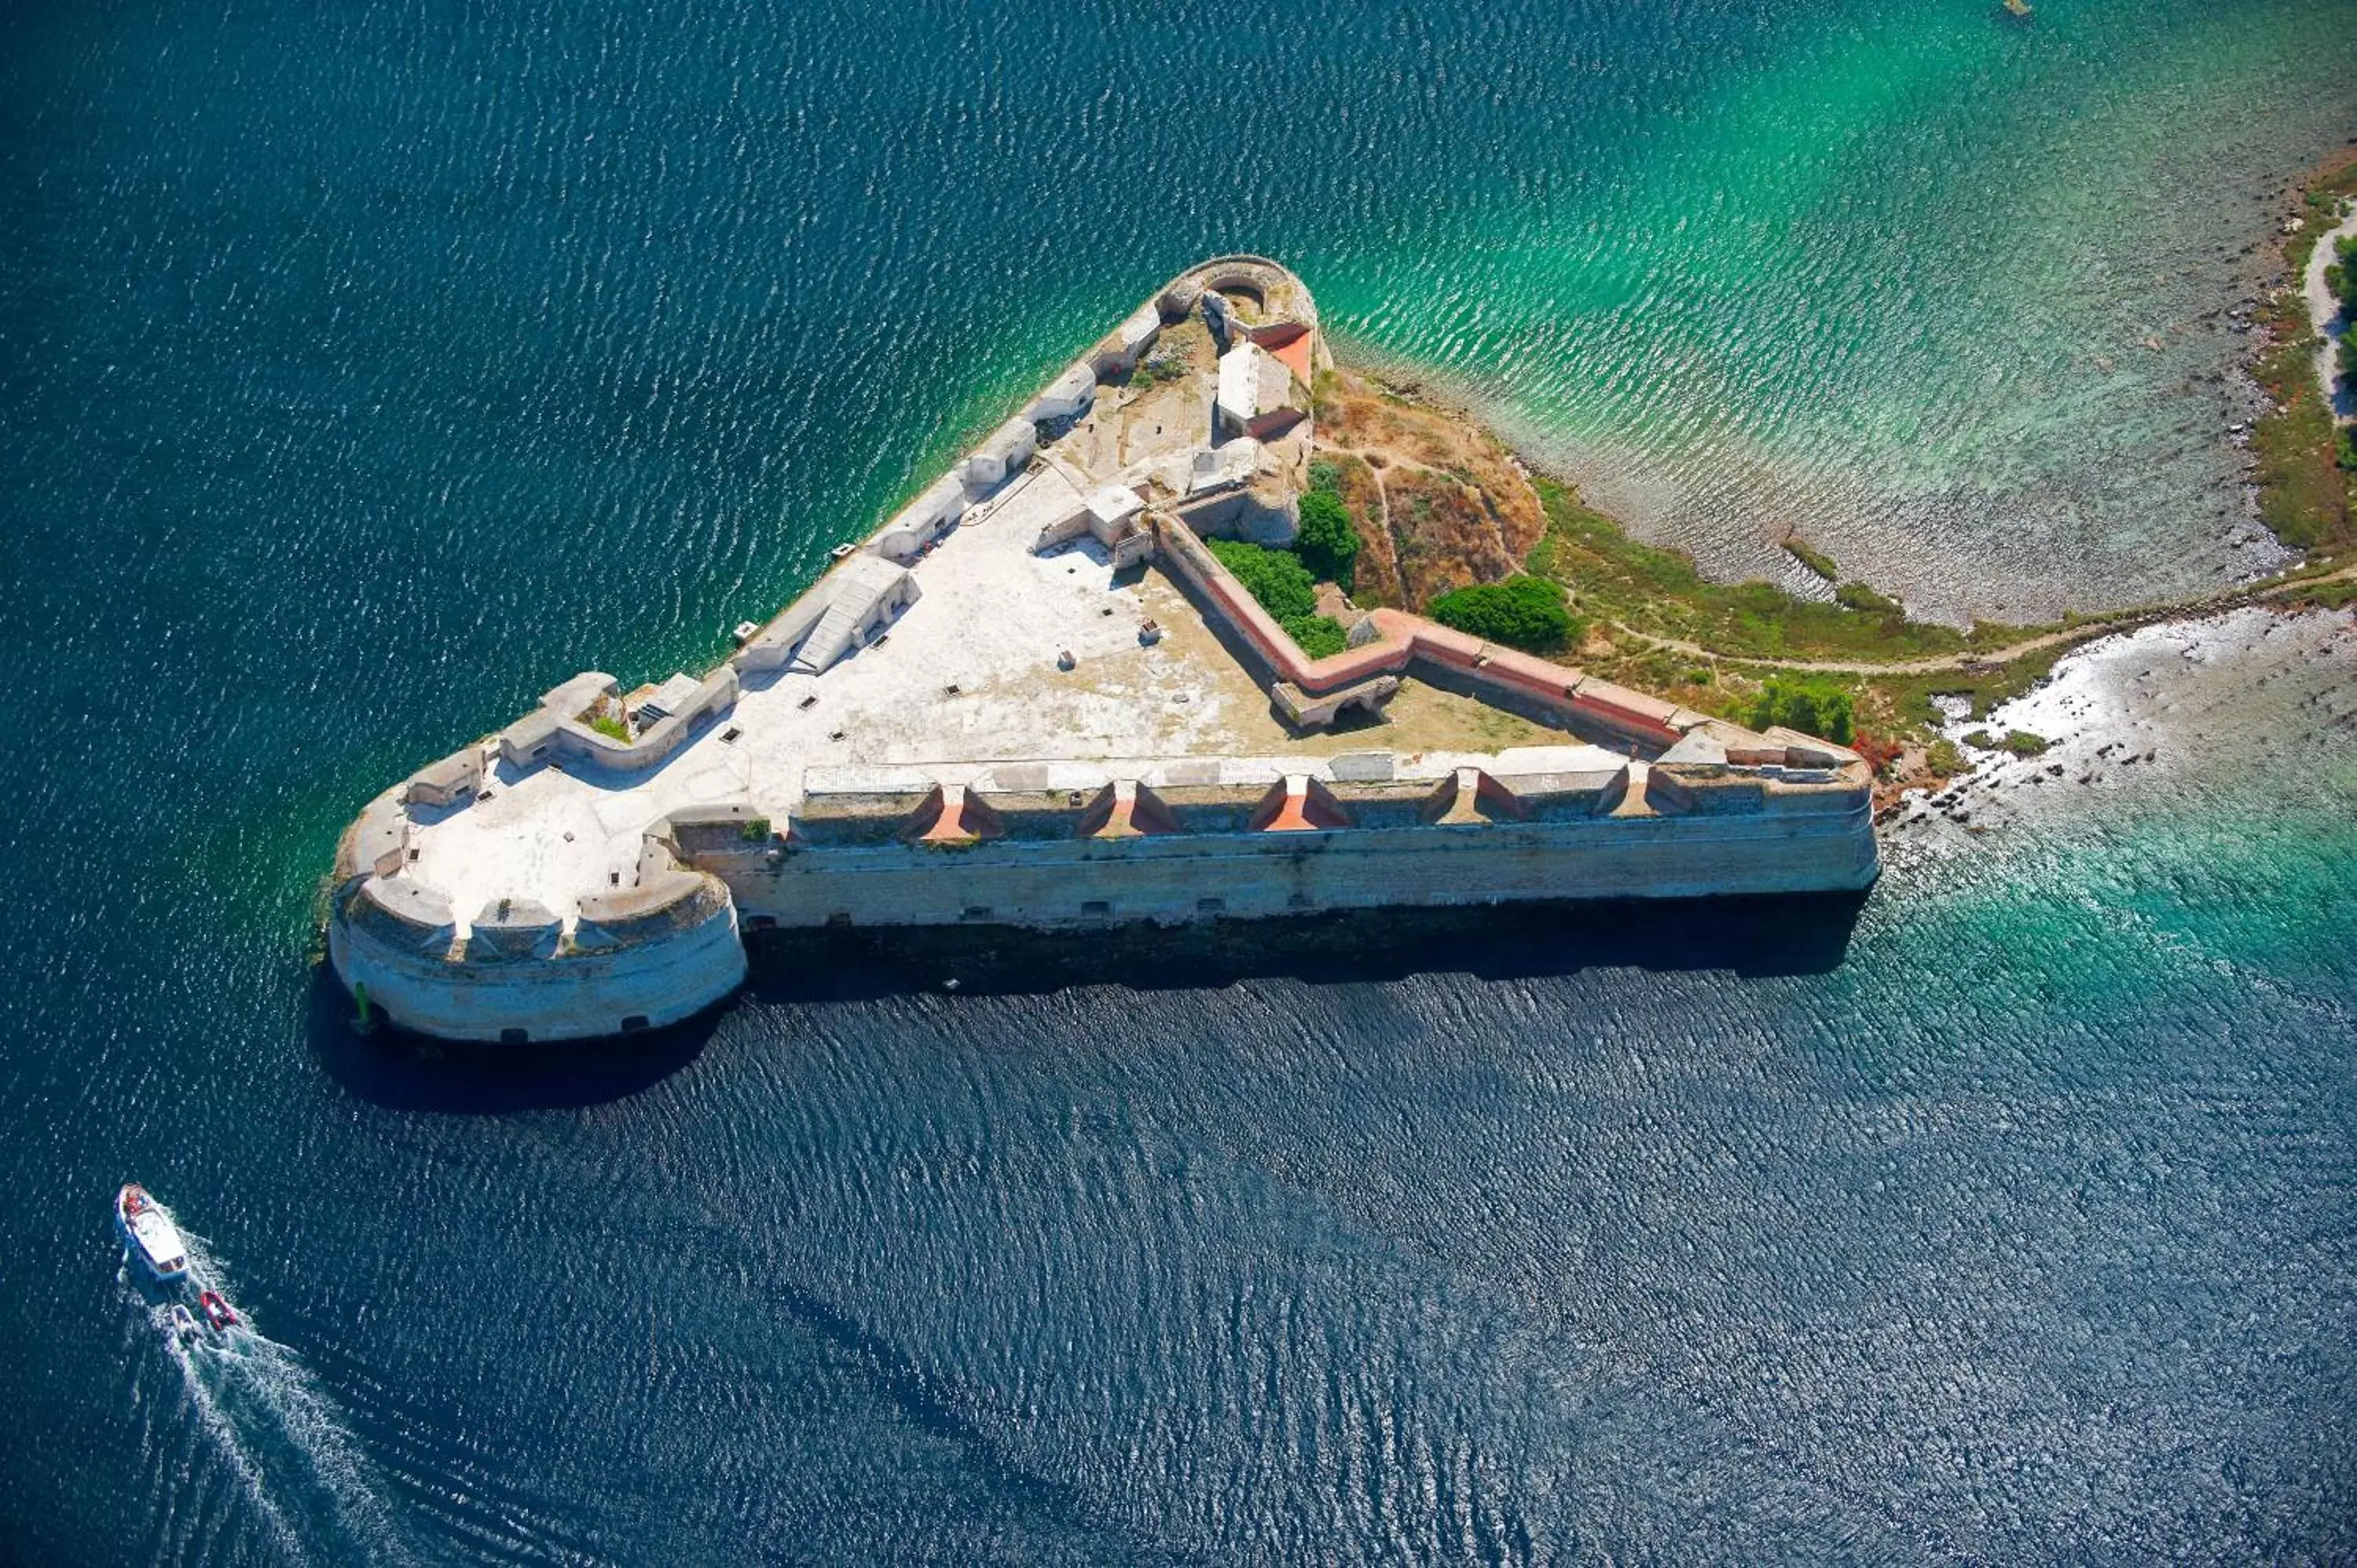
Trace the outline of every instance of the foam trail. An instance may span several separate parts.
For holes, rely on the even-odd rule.
[[[264,1336],[241,1307],[239,1325],[222,1333],[202,1325],[185,1343],[173,1330],[170,1310],[178,1298],[140,1290],[140,1301],[181,1379],[198,1422],[238,1472],[293,1558],[302,1562],[412,1563],[419,1561],[401,1533],[371,1462],[326,1390],[293,1349]],[[188,1295],[210,1288],[231,1299],[230,1282],[199,1237],[180,1227],[189,1255]],[[126,1259],[125,1286],[138,1290]]]

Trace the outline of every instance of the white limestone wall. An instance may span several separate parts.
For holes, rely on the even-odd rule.
[[[727,877],[744,920],[757,926],[1006,924],[1047,927],[1267,916],[1321,909],[1465,905],[1537,899],[1646,898],[1857,890],[1871,885],[1879,869],[1869,810],[1861,798],[1853,809],[1703,818],[1620,817],[1559,822],[1216,835],[1185,834],[1110,841],[995,841],[962,848],[899,844],[806,849],[781,856],[773,871]]]
[[[404,1028],[438,1038],[480,1042],[588,1039],[679,1022],[731,995],[746,976],[747,962],[732,907],[721,898],[711,914],[695,926],[609,951],[569,956],[452,962],[421,952],[402,950],[338,917],[329,922],[330,958],[347,988],[364,983],[371,1004]]]

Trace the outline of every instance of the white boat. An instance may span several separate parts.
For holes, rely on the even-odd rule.
[[[188,1275],[187,1250],[175,1226],[144,1189],[136,1184],[126,1184],[119,1190],[115,1204],[116,1218],[129,1251],[157,1281],[176,1284]]]

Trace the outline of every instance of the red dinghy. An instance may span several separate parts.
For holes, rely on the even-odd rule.
[[[218,1331],[224,1331],[241,1321],[224,1298],[213,1290],[208,1289],[199,1293],[199,1305],[211,1326]]]

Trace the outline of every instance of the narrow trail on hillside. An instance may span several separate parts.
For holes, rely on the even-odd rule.
[[[2080,642],[2158,622],[2196,618],[2277,598],[2323,584],[2357,578],[2357,564],[2322,575],[2253,588],[2233,590],[2173,604],[2125,612],[2040,634],[2003,647],[1909,660],[1812,660],[1727,652],[1612,621],[1614,629],[1660,647],[1692,656],[1815,673],[1873,675],[1922,674],[1993,668],[2057,646]]]

